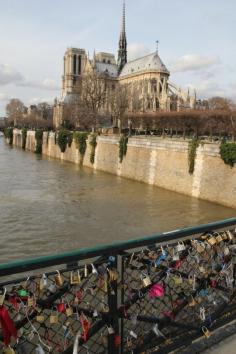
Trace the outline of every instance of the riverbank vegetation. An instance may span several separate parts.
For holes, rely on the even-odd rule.
[[[236,164],[236,143],[228,143],[224,140],[223,140],[220,147],[220,154],[222,159],[225,163],[226,164],[232,167]]]
[[[90,140],[91,151],[90,154],[90,161],[93,165],[95,161],[95,154],[97,143],[97,134],[92,134]]]
[[[57,134],[57,143],[60,148],[60,149],[63,154],[66,150],[67,146],[71,147],[71,146],[73,139],[73,133],[68,130],[64,129],[60,129],[58,133]]]
[[[27,130],[28,129],[24,128],[21,130],[22,140],[22,149],[24,149],[25,151],[26,146],[27,134]]]
[[[9,128],[5,128],[4,131],[4,135],[7,140],[8,138],[9,145],[11,145],[12,147],[13,143],[13,128],[11,127],[7,127]]]
[[[73,134],[73,138],[75,142],[76,147],[79,151],[80,155],[83,157],[85,154],[87,146],[87,144],[86,142],[88,137],[88,133],[86,132],[74,132]]]
[[[195,165],[195,161],[197,152],[197,149],[199,145],[199,141],[196,137],[189,142],[188,155],[188,156],[189,174],[193,174]]]
[[[119,160],[121,164],[123,160],[123,159],[127,152],[128,136],[123,135],[120,137],[119,146]]]
[[[36,129],[35,134],[35,142],[36,140],[35,149],[35,153],[37,154],[41,154],[42,152],[43,136],[43,130],[41,129]]]

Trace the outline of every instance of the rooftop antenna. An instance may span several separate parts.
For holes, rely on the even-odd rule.
[[[159,42],[160,41],[156,40],[156,52],[158,55],[159,46]]]

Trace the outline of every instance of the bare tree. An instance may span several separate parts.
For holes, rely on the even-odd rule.
[[[100,75],[95,72],[96,71],[92,71],[82,76],[81,99],[82,108],[86,111],[85,113],[92,125],[93,129],[95,129],[98,127],[101,116],[102,110],[105,105],[107,97],[107,79],[106,75]]]
[[[130,93],[129,86],[127,85],[122,85],[118,84],[112,94],[110,98],[110,104],[114,120],[113,124],[119,127],[119,128],[120,133],[124,124],[125,116],[125,114],[129,106],[129,101]]]
[[[217,97],[212,97],[212,98],[208,100],[209,104],[209,108],[212,110],[222,110],[227,111],[231,110],[232,106],[232,101],[229,99],[223,97],[215,96]]]
[[[23,118],[22,117],[26,109],[23,102],[16,98],[12,98],[6,106],[6,113],[9,125],[13,124],[17,124],[17,119]]]

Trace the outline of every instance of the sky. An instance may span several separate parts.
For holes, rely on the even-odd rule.
[[[0,0],[0,116],[4,116],[6,103],[12,98],[18,98],[28,105],[44,101],[53,102],[55,97],[60,97],[61,80],[63,64],[63,55],[68,47],[85,48],[92,57],[94,50],[114,53],[117,56],[119,34],[121,25],[122,0]],[[128,58],[133,59],[155,51],[157,39],[159,43],[159,55],[171,73],[170,81],[179,87],[192,90],[196,89],[198,98],[206,98],[218,95],[230,98],[236,101],[236,68],[235,64],[236,48],[236,0],[126,0],[126,25],[128,45]]]

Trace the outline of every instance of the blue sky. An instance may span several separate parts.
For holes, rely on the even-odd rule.
[[[55,96],[59,97],[60,93],[63,55],[67,47],[85,48],[92,56],[93,50],[110,52],[117,54],[118,41],[121,22],[122,0],[92,0],[88,1],[72,0],[0,0],[0,116],[4,114],[4,108],[8,100],[13,97],[18,97],[28,105],[45,100],[52,101]],[[236,43],[236,0],[230,0],[126,0],[127,5],[127,36],[129,47],[129,59],[134,58],[155,50],[155,41],[159,40],[159,54],[171,73],[170,80],[184,89],[188,87],[197,89],[198,98],[210,97],[216,95],[220,95],[236,99],[236,70],[235,65]]]

